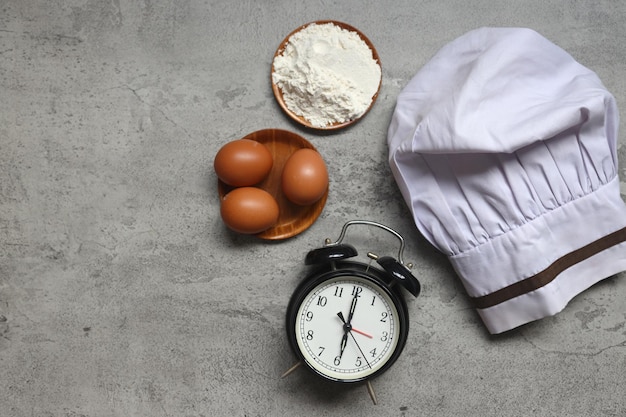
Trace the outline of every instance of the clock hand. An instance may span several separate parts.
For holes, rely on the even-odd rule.
[[[360,347],[356,339],[352,333],[353,332],[349,332],[353,340],[361,354],[363,358],[366,362],[368,366],[370,369],[372,368],[364,353]]]
[[[344,325],[343,328],[345,333],[347,334],[352,328],[348,321],[347,323],[344,316],[342,313],[343,312],[338,312],[337,315],[340,319]]]
[[[355,330],[345,319],[341,311],[336,314],[344,324],[344,335],[342,339],[342,350],[340,356],[340,358],[343,353],[343,349],[345,349],[345,344],[344,342],[347,338],[347,334],[349,333],[355,343],[363,358],[366,362],[369,368],[372,368],[361,348],[351,331],[354,330],[359,333],[363,334],[369,337],[373,337],[363,332]]]
[[[337,314],[341,321],[343,322],[344,326],[343,325],[344,334],[343,334],[340,346],[340,354],[339,356],[341,360],[341,358],[345,349],[347,342],[348,334],[351,328],[351,326],[347,323],[346,322],[342,312],[338,312]]]
[[[369,338],[373,338],[373,336],[372,335],[361,330],[353,327],[350,323],[346,321],[342,313],[341,312],[337,313],[337,314],[341,320],[344,324],[344,331],[353,331],[362,335]]]
[[[356,328],[352,327],[351,330],[364,336],[369,338],[373,338],[374,337],[370,334]]]
[[[358,291],[353,298],[352,301],[348,317],[347,323],[350,324],[352,320],[356,306],[358,299],[359,293],[358,295]]]
[[[348,332],[344,332],[344,334],[341,341],[340,349],[340,353],[339,358],[341,359],[347,344],[348,334]]]

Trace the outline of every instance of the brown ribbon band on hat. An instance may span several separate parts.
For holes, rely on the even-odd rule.
[[[568,268],[602,251],[620,243],[626,241],[626,227],[601,238],[581,248],[567,254],[557,260],[544,270],[535,275],[515,283],[489,294],[479,297],[472,298],[475,307],[479,309],[485,309],[538,289],[553,281],[557,276]]]

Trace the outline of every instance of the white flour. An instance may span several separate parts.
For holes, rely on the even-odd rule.
[[[292,36],[281,55],[276,56],[273,63],[273,81],[282,91],[284,102],[291,111],[309,121],[313,126],[322,127],[336,123],[342,123],[360,117],[368,108],[378,89],[381,77],[381,68],[374,59],[372,52],[364,41],[354,32],[343,29],[331,23],[312,24]]]

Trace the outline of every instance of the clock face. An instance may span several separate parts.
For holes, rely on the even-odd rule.
[[[318,279],[304,289],[296,301],[295,315],[292,319],[295,343],[303,359],[315,372],[331,380],[347,382],[355,382],[363,380],[383,371],[395,361],[404,344],[408,327],[404,305],[396,295],[366,274],[357,272],[351,273],[346,271]]]

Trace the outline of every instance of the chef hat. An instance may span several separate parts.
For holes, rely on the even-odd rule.
[[[626,269],[626,206],[620,196],[616,147],[617,142],[618,114],[614,98],[605,88],[595,73],[576,62],[570,55],[532,30],[517,28],[481,28],[468,33],[445,46],[420,70],[399,95],[388,133],[391,169],[419,230],[434,246],[447,255],[489,331],[495,334],[560,312],[572,298],[599,281]]]

